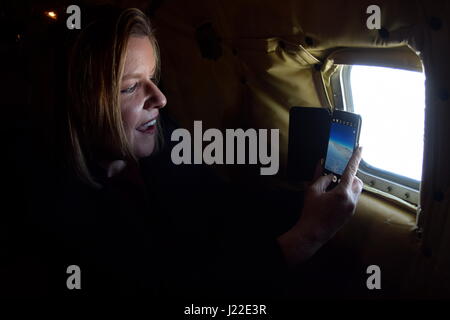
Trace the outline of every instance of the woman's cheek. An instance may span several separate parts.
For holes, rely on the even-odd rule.
[[[137,102],[133,101],[133,99],[123,99],[123,100],[121,104],[122,117],[124,124],[125,129],[131,131],[132,131],[138,126],[139,118],[139,108]]]

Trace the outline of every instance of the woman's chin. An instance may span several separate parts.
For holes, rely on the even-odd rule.
[[[144,145],[139,146],[134,150],[134,154],[138,159],[140,158],[144,158],[149,156],[153,153],[155,148],[155,144],[153,140],[151,143],[148,143]]]

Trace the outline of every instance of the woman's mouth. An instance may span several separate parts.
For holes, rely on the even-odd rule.
[[[156,118],[146,122],[136,129],[140,132],[146,134],[152,134],[154,133],[156,129],[156,124],[157,120]]]

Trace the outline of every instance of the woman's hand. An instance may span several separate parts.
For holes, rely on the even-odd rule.
[[[341,181],[335,188],[330,191],[325,191],[332,181],[332,175],[325,176],[321,176],[322,169],[320,163],[317,167],[314,182],[309,187],[305,195],[304,206],[301,215],[296,225],[278,238],[278,242],[289,264],[295,265],[304,261],[310,257],[338,231],[354,214],[359,196],[362,190],[363,183],[356,175],[361,158],[362,147],[360,147],[353,154],[342,176]]]

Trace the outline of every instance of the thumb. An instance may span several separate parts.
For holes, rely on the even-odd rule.
[[[327,188],[331,183],[334,175],[330,174],[329,175],[323,176],[318,179],[313,185],[314,188],[319,191],[324,192],[325,192]]]

